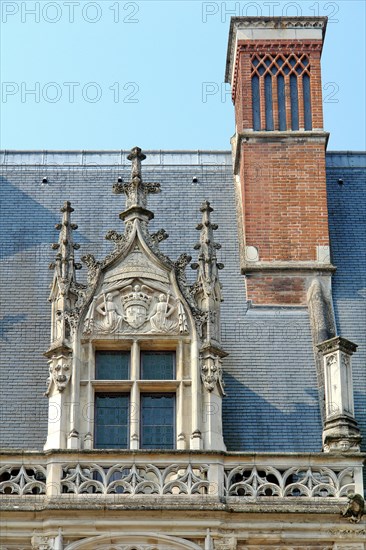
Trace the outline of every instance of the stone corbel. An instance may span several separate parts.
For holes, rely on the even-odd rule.
[[[219,391],[222,396],[225,395],[224,388],[222,373],[222,357],[215,353],[210,350],[206,350],[200,353],[200,363],[201,379],[204,386],[207,391],[211,393],[218,386]]]
[[[53,385],[61,394],[65,389],[70,381],[72,370],[72,363],[70,355],[61,355],[59,356],[53,356],[49,362],[49,376],[47,380],[47,387],[46,391],[44,395],[48,397],[50,393]]]

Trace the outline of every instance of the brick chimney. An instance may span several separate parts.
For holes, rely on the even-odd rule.
[[[236,132],[232,140],[240,232],[241,268],[247,279],[247,298],[257,305],[281,304],[293,305],[306,304],[306,292],[315,276],[329,276],[334,269],[330,262],[326,189],[325,156],[328,134],[323,130],[322,92],[320,61],[327,19],[323,17],[236,17],[231,20],[227,57],[226,82],[231,83],[236,122]]]

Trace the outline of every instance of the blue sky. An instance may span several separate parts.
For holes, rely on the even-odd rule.
[[[234,114],[228,87],[224,83],[224,77],[228,32],[231,15],[328,15],[329,19],[322,61],[325,127],[331,134],[328,150],[363,150],[365,146],[365,1],[261,1],[257,2],[145,1],[104,0],[96,2],[86,0],[70,1],[1,1],[2,36],[1,41],[1,149],[128,149],[137,144],[144,149],[230,149],[230,136],[234,133]]]

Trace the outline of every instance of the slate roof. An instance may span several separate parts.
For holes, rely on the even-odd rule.
[[[245,281],[239,270],[238,241],[230,152],[164,151],[147,152],[147,158],[143,165],[144,180],[161,182],[162,194],[149,197],[149,207],[155,214],[151,229],[165,228],[171,237],[160,246],[173,260],[183,252],[194,254],[193,246],[198,236],[195,226],[200,219],[199,206],[204,199],[210,200],[214,208],[213,221],[220,225],[215,237],[223,246],[219,257],[226,267],[220,274],[223,285],[222,326],[224,348],[230,355],[224,359],[226,391],[223,407],[224,437],[228,450],[309,452],[321,450],[321,425],[316,376],[307,308],[272,308],[248,309],[245,299]],[[49,345],[50,321],[50,305],[47,301],[52,275],[47,268],[54,255],[49,244],[58,239],[54,226],[60,219],[59,208],[67,198],[74,208],[73,221],[79,225],[75,239],[82,244],[80,253],[92,252],[97,258],[105,255],[112,246],[103,238],[109,229],[122,230],[118,215],[123,208],[124,198],[112,194],[111,187],[121,175],[126,182],[130,173],[130,164],[126,159],[128,151],[70,152],[1,152],[1,235],[3,244],[0,259],[1,322],[0,418],[1,426],[0,445],[11,448],[42,449],[46,438],[47,416],[47,399],[43,396],[47,375],[47,361],[42,355]],[[333,262],[338,268],[334,278],[334,297],[339,334],[360,345],[353,362],[357,421],[361,424],[366,448],[365,299],[365,219],[364,207],[366,155],[358,153],[327,153],[329,207]],[[84,268],[79,276],[86,276]]]

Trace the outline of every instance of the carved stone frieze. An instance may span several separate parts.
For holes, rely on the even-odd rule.
[[[299,545],[295,544],[295,545],[291,544],[291,545],[286,544],[280,545],[269,543],[270,544],[262,545],[251,544],[249,545],[239,546],[238,550],[332,550],[335,548],[331,545],[327,545],[321,544],[316,546],[312,545]]]
[[[32,548],[34,550],[53,550],[54,546],[53,545],[53,540],[48,537],[38,536],[40,535],[34,535],[31,540]]]
[[[215,550],[236,550],[237,548],[237,541],[235,536],[232,536],[223,538],[214,541],[214,546]]]
[[[34,533],[31,539],[32,550],[63,550],[64,546],[63,545],[63,539],[61,529],[59,529],[58,535],[54,537],[45,536]]]
[[[338,539],[341,538],[351,538],[355,539],[360,538],[361,540],[365,537],[366,533],[366,529],[339,528],[329,529],[328,533],[333,537]],[[361,545],[364,543],[342,543],[338,546],[338,550],[344,550],[343,546],[356,545],[352,546],[352,550],[365,550]]]
[[[363,543],[335,543],[332,550],[365,550],[365,547]],[[364,529],[364,534],[366,534],[366,532]]]
[[[125,284],[131,282],[130,279],[119,284],[118,288],[104,292],[94,297],[84,323],[84,334],[128,334],[137,332],[142,333],[170,334],[187,333],[188,329],[187,319],[183,305],[170,289],[141,279],[134,279],[132,284]]]

